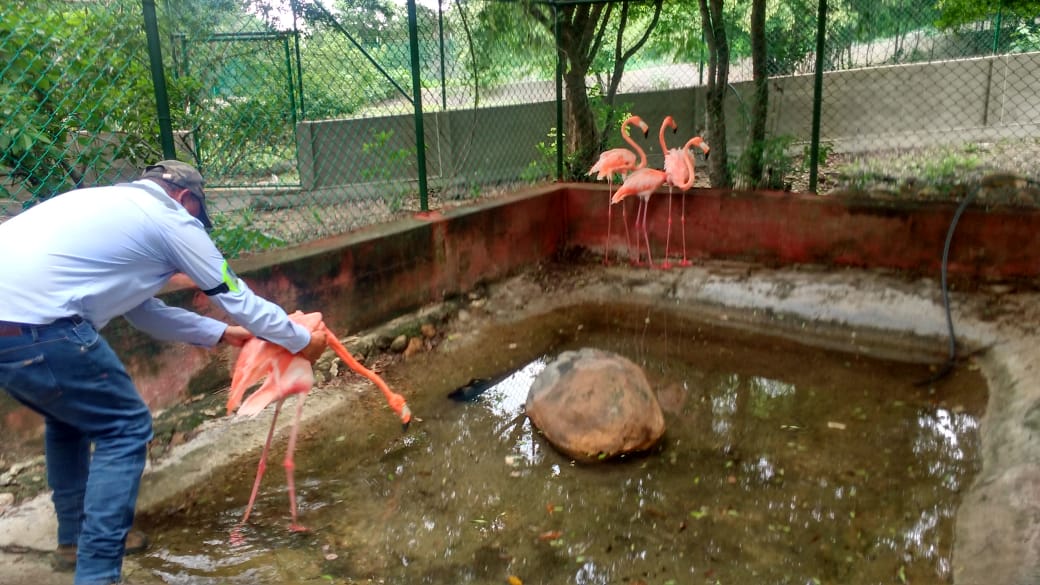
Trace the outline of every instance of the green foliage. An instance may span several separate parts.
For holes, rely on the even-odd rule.
[[[950,28],[977,21],[988,20],[1002,10],[1005,16],[1017,16],[1021,18],[1030,19],[1040,13],[1040,1],[1036,0],[939,0],[938,6],[942,14],[935,24],[943,28]]]
[[[827,161],[834,149],[834,145],[829,142],[821,142],[819,145],[819,149],[818,164],[821,165]],[[803,149],[801,168],[808,171],[811,164],[811,144],[806,144]]]
[[[877,156],[870,159],[860,159],[841,165],[837,170],[838,175],[851,187],[863,189],[878,184],[892,185],[900,184],[918,187],[923,186],[933,187],[943,191],[963,182],[984,167],[981,148],[973,142],[958,146],[945,146],[901,152],[888,156]]]
[[[0,9],[0,86],[0,165],[37,198],[45,198],[83,184],[88,178],[107,171],[115,159],[125,159],[138,164],[156,154],[148,139],[155,134],[155,108],[147,62],[138,57],[147,53],[140,15],[140,3],[132,0],[112,0],[103,10],[67,2],[30,2],[19,0],[5,2]]]
[[[930,184],[947,184],[956,182],[958,178],[963,177],[978,167],[981,163],[980,158],[975,154],[950,151],[935,160],[929,160],[914,166],[917,175]]]
[[[263,250],[284,246],[286,242],[276,237],[270,236],[253,225],[254,220],[252,212],[247,209],[238,217],[233,219],[228,215],[221,213],[214,214],[211,218],[214,226],[210,234],[218,249],[228,258],[238,257],[242,253]]]
[[[398,170],[416,158],[416,151],[415,147],[407,148],[394,148],[390,143],[394,135],[393,130],[380,131],[372,130],[371,139],[362,144],[362,152],[378,160],[377,164],[360,170],[360,176],[367,181],[384,181],[388,183],[387,187],[381,189],[383,199],[390,211],[396,212],[401,209],[410,192],[406,189],[393,181],[398,175]]]
[[[771,75],[788,75],[797,73],[810,55],[815,51],[816,19],[815,1],[795,0],[790,2],[776,3],[770,6],[766,16],[766,25],[768,49],[766,71]]]
[[[539,156],[530,162],[521,174],[521,180],[531,183],[536,183],[546,179],[555,177],[557,169],[557,128],[551,128],[547,134],[547,138],[534,146]],[[574,153],[564,153],[564,165],[566,169],[573,165],[576,157]]]
[[[791,135],[782,135],[767,138],[759,144],[750,146],[743,151],[736,165],[735,172],[739,182],[750,186],[768,189],[782,190],[787,188],[787,178],[796,168],[794,160],[790,153],[790,148],[796,138]],[[750,167],[750,157],[761,156],[763,177],[754,177],[747,175]]]
[[[1021,53],[1027,52],[1040,51],[1040,24],[1035,21],[1025,21],[1019,24],[1011,36],[1010,51]]]
[[[482,2],[475,11],[464,5],[465,14],[456,10],[451,13],[451,21],[455,30],[463,31],[466,23],[474,44],[471,56],[467,40],[460,35],[452,40],[455,67],[449,69],[462,76],[468,75],[469,58],[476,60],[480,90],[485,91],[500,84],[519,79],[550,79],[554,75],[556,59],[555,43],[549,31],[529,16],[520,3]]]

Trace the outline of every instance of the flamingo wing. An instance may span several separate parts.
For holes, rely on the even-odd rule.
[[[247,390],[259,381],[267,377],[267,382],[253,394],[282,394],[282,398],[292,393],[282,386],[293,381],[288,369],[294,356],[277,344],[258,338],[253,338],[245,343],[235,363],[227,405],[227,413],[232,413],[239,407]],[[306,313],[296,311],[288,316],[292,320],[314,332],[323,325],[321,312]],[[306,363],[309,371],[311,365],[304,358],[299,358]],[[264,407],[275,399],[271,399],[263,403]],[[313,374],[311,373],[311,383],[307,389],[313,384]],[[253,404],[263,401],[259,398]],[[252,395],[246,402],[253,400]],[[262,410],[262,405],[257,411]]]
[[[624,148],[614,148],[601,153],[598,160],[588,173],[590,175],[597,174],[597,179],[602,180],[616,173],[621,173],[626,172],[635,168],[637,163],[637,158],[636,154],[629,150]]]
[[[611,204],[616,204],[626,197],[633,195],[640,195],[647,196],[665,183],[667,176],[665,172],[657,169],[643,168],[633,172],[627,177],[622,185],[615,193],[611,200]]]
[[[313,371],[310,362],[304,358],[292,355],[285,351],[285,355],[276,360],[271,368],[271,372],[264,384],[244,401],[238,411],[239,416],[254,416],[260,412],[268,405],[273,402],[282,400],[294,394],[304,394],[310,391],[314,383]]]
[[[668,182],[674,186],[681,188],[689,179],[689,169],[685,160],[688,155],[684,149],[673,148],[668,151],[664,160],[664,169],[666,173]]]
[[[273,362],[278,358],[279,350],[286,352],[283,348],[258,338],[252,338],[243,345],[234,367],[227,405],[228,414],[232,413],[240,404],[247,390],[270,373]]]

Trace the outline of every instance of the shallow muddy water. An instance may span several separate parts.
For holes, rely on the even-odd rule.
[[[395,367],[389,384],[405,391],[418,420],[404,435],[386,407],[371,401],[370,426],[346,429],[336,416],[305,430],[296,456],[301,522],[310,532],[289,534],[287,498],[280,451],[273,456],[254,513],[236,545],[228,535],[242,515],[255,467],[248,461],[199,488],[176,508],[140,519],[154,543],[139,565],[168,584],[297,583],[503,584],[512,577],[524,584],[869,584],[950,582],[953,522],[960,496],[977,472],[977,428],[987,397],[982,377],[963,367],[934,387],[915,387],[928,368],[818,350],[780,339],[719,328],[655,309],[596,304],[574,307],[501,328],[478,332],[447,350],[423,354]],[[668,428],[663,442],[649,454],[593,465],[575,464],[548,445],[522,414],[528,388],[540,369],[560,351],[594,346],[620,353],[644,367],[660,398]],[[454,402],[445,396],[472,378],[492,377],[515,372],[473,401]]]

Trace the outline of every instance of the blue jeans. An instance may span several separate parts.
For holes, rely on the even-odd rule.
[[[75,585],[109,584],[120,580],[125,538],[131,526],[142,473],[145,465],[147,444],[152,438],[151,414],[115,353],[89,322],[63,318],[49,325],[21,327],[21,334],[0,335],[0,386],[18,401],[44,416],[47,474],[58,521],[58,544],[78,544]]]

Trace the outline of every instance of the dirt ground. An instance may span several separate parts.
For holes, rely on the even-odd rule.
[[[947,327],[937,280],[861,270],[826,270],[810,267],[780,269],[730,262],[715,262],[683,270],[657,271],[626,267],[604,268],[590,258],[574,262],[538,266],[455,301],[425,309],[348,340],[350,347],[376,371],[389,372],[413,351],[450,352],[466,344],[485,323],[504,323],[579,301],[623,298],[634,303],[665,304],[713,323],[777,334],[808,344],[884,357],[916,360],[940,366],[946,358]],[[953,571],[956,584],[1040,583],[1040,447],[1034,439],[1040,427],[1040,297],[1034,283],[982,286],[970,292],[954,291],[952,311],[960,353],[955,367],[979,368],[990,384],[989,402],[981,430],[983,466],[959,513]],[[153,456],[143,480],[139,512],[155,512],[209,481],[219,469],[244,457],[255,457],[269,427],[270,409],[254,420],[223,417],[223,393],[156,415],[157,430],[172,417],[196,417],[198,425],[153,447]],[[0,511],[0,580],[4,584],[68,585],[71,575],[51,572],[47,560],[55,545],[53,511],[43,486],[28,479],[42,473],[41,461],[22,461],[2,470],[10,484],[0,489],[19,496]],[[319,364],[319,383],[308,399],[303,426],[329,416],[353,418],[346,424],[357,423],[381,406],[382,396],[336,361],[326,358]],[[398,331],[415,330],[425,323],[428,335],[416,336],[411,349],[400,353],[388,347]],[[123,573],[130,583],[163,583],[160,578],[142,571],[128,556]]]

